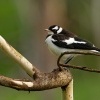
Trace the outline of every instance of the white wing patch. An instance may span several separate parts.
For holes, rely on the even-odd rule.
[[[56,40],[51,37],[50,36],[51,41],[56,42],[54,41],[58,41]]]
[[[63,29],[62,30],[61,26],[57,32],[57,34],[61,33]]]
[[[75,41],[75,39],[74,38],[70,38],[67,40],[68,39],[62,41],[65,42],[69,45],[70,44],[75,43],[78,44],[76,43],[82,44],[86,44],[86,42],[82,41]]]

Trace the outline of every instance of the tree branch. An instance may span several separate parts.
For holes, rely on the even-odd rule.
[[[72,77],[69,71],[68,70],[60,71],[58,69],[56,70],[55,70],[50,73],[42,73],[32,81],[25,79],[27,80],[23,79],[25,80],[18,79],[14,79],[3,76],[0,76],[0,85],[12,88],[19,90],[30,91],[38,91],[50,89],[59,87],[64,86],[68,84],[69,84],[69,83],[72,79]]]
[[[55,70],[49,73],[43,73],[29,62],[28,60],[19,53],[11,46],[8,44],[2,36],[0,36],[0,49],[7,54],[13,59],[25,70],[27,74],[33,78],[33,81],[22,79],[14,79],[6,77],[1,75],[0,78],[0,85],[8,87],[19,90],[30,91],[39,91],[43,90],[50,89],[54,88],[67,86],[72,79],[72,78],[71,74],[68,69],[64,69],[63,67],[64,70],[55,69]],[[92,69],[86,68],[88,67],[75,66],[62,64],[60,63],[60,59],[61,59],[63,55],[68,54],[76,54],[93,55],[100,56],[100,53],[96,52],[90,51],[89,52],[84,50],[85,51],[76,51],[66,52],[60,55],[59,59],[58,57],[57,65],[58,65],[60,69],[62,67],[60,66],[67,67],[77,69],[86,70],[84,71],[98,72],[96,71],[100,72],[100,71]]]
[[[67,70],[60,71],[59,69],[56,69],[50,73],[43,73],[29,62],[29,61],[18,52],[10,45],[7,43],[5,39],[1,36],[0,37],[0,49],[8,55],[18,63],[26,72],[29,76],[33,78],[33,81],[28,80],[14,79],[6,77],[1,75],[0,78],[0,85],[8,87],[19,90],[30,91],[39,91],[49,89],[60,87],[67,85],[72,79],[72,77],[69,71]]]
[[[5,39],[1,36],[0,37],[0,49],[8,55],[13,59],[25,70],[27,74],[33,78],[33,76],[35,73],[36,72],[40,71],[34,66],[24,57],[18,52],[10,45],[7,43]]]

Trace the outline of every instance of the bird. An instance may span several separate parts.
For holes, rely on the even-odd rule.
[[[75,34],[69,31],[64,29],[61,27],[57,25],[52,25],[47,29],[44,30],[48,32],[46,33],[48,33],[46,37],[45,42],[47,45],[50,51],[58,57],[63,53],[65,52],[72,51],[77,51],[77,50],[81,51],[88,50],[86,51],[100,52],[100,49],[95,46],[95,45],[88,41],[79,37]],[[66,64],[70,62],[73,58],[79,55],[80,54],[65,54],[67,55],[63,56],[62,61]]]

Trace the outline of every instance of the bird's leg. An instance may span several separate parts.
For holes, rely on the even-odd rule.
[[[70,57],[66,59],[65,64],[66,64],[72,60],[74,56],[70,56]],[[63,66],[58,65],[60,71],[62,71],[66,69],[67,68],[61,67]]]
[[[70,57],[66,59],[65,64],[69,63],[73,58],[73,56],[70,56]]]
[[[59,67],[59,71],[64,71],[65,70],[64,67],[60,66]]]
[[[59,64],[61,58],[62,58],[65,53],[62,53],[59,57],[57,61],[57,65],[58,65],[60,71],[62,71],[66,69]],[[68,57],[65,61],[64,64],[66,64],[70,61],[71,61],[74,56],[72,56]]]

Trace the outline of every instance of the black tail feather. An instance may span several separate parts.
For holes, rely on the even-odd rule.
[[[99,52],[100,52],[100,49],[99,48],[95,48],[92,50],[95,50]]]

